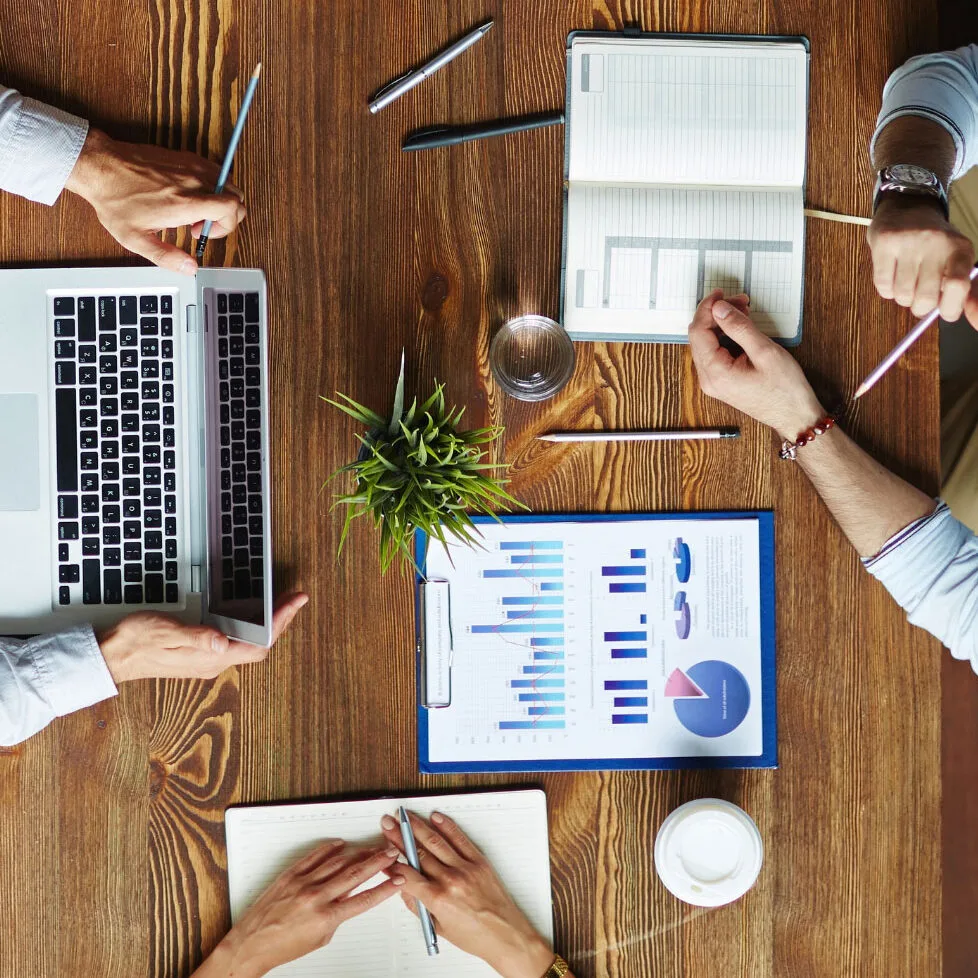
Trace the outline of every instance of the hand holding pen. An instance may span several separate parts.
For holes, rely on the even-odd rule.
[[[538,978],[546,973],[556,958],[553,951],[512,899],[487,859],[453,820],[437,812],[428,821],[412,813],[408,816],[417,847],[421,872],[399,862],[384,871],[401,891],[404,902],[415,913],[420,902],[430,911],[443,938],[461,950],[481,958],[505,978]],[[397,819],[385,815],[380,823],[386,840],[406,855],[406,849]]]

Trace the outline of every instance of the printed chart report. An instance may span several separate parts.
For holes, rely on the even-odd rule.
[[[771,594],[770,513],[649,518],[538,520],[479,524],[484,537],[481,551],[431,542],[425,571],[428,581],[449,581],[453,656],[450,707],[425,711],[422,720],[422,765],[427,771],[451,764],[458,770],[570,768],[696,766],[697,761],[718,766],[773,766],[773,614]]]

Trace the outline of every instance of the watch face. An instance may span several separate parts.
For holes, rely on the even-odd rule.
[[[926,168],[911,164],[897,164],[889,167],[889,177],[894,181],[908,186],[935,187],[937,182],[934,174]]]

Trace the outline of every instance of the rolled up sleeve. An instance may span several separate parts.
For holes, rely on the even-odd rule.
[[[73,169],[87,136],[88,124],[86,120],[21,95],[17,91],[0,86],[0,189],[49,205],[56,201]]]
[[[0,638],[0,745],[9,746],[20,742],[42,729],[56,717],[72,713],[115,695],[117,691],[91,627],[81,626],[64,631],[23,640]]]
[[[955,658],[969,660],[978,674],[978,540],[974,533],[954,518],[946,504],[941,503],[933,514],[911,524],[892,537],[877,555],[863,560],[864,565],[886,588],[907,613],[908,621],[929,631],[941,640]]]
[[[871,144],[871,156],[880,132],[889,123],[900,116],[915,115],[927,118],[945,128],[954,140],[956,152],[955,178],[978,163],[978,45],[973,44],[951,52],[929,54],[912,58],[891,74],[884,88],[882,105]]]

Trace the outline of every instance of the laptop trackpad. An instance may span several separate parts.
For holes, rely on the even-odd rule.
[[[38,397],[32,394],[0,394],[0,512],[23,511],[35,511],[39,509],[40,503],[38,416]]]

